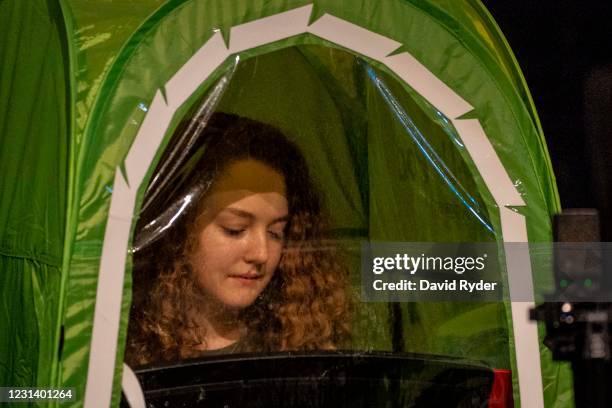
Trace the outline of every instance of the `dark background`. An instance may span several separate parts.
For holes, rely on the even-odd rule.
[[[602,240],[612,241],[612,124],[612,2],[605,0],[590,1],[536,0],[483,0],[512,47],[530,89],[543,127],[552,161],[563,208],[599,208],[602,219]]]

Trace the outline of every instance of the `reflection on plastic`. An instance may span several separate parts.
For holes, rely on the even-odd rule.
[[[438,122],[441,126],[446,134],[450,137],[455,144],[461,148],[465,148],[465,146],[458,135],[448,118],[441,112],[433,107],[431,107],[435,112],[437,119],[438,117]],[[475,201],[473,202],[477,205]]]
[[[150,183],[145,194],[146,199],[141,210],[141,214],[145,212],[155,200],[161,191],[165,190],[169,183],[188,159],[188,155],[201,132],[207,125],[210,118],[215,111],[234,74],[239,61],[239,56],[236,56],[232,66],[219,80],[211,90],[183,133],[179,135],[178,141],[165,160]],[[172,204],[161,214],[143,228],[135,239],[131,252],[135,253],[156,241],[192,203],[197,201],[198,197],[206,191],[210,185],[210,182],[194,186],[189,193]]]
[[[474,198],[468,193],[455,176],[446,165],[424,136],[381,78],[376,73],[372,67],[363,61],[359,61],[365,68],[368,76],[374,85],[388,105],[395,116],[415,143],[430,164],[443,180],[453,193],[475,218],[490,232],[494,233],[493,227],[481,212]],[[448,125],[443,125],[446,132],[454,134],[447,119],[438,111],[438,116],[442,115],[441,119]]]
[[[197,185],[187,194],[172,204],[162,215],[145,225],[139,233],[131,250],[132,253],[135,253],[156,241],[167,229],[171,227],[174,223],[184,212],[202,193],[208,189],[210,183]]]

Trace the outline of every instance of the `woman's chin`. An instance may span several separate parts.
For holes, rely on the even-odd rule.
[[[226,308],[239,311],[244,309],[252,305],[255,301],[258,296],[248,295],[246,296],[230,296],[219,299],[221,304]]]

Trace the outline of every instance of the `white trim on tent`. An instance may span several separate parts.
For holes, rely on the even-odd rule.
[[[233,27],[230,30],[229,52],[233,53],[237,53],[263,45],[304,33],[312,12],[313,4],[277,14]]]
[[[477,119],[459,119],[455,118],[451,120],[455,128],[459,134],[474,163],[480,172],[480,174],[495,200],[497,205],[501,208],[508,206],[525,206],[525,203],[521,196],[512,182],[499,158],[496,153],[480,123]],[[504,241],[509,242],[515,242],[516,234],[509,235],[503,234]]]
[[[126,258],[130,240],[130,232],[136,197],[141,184],[175,112],[187,99],[229,55],[303,33],[309,33],[381,62],[451,120],[465,144],[466,148],[500,209],[503,242],[527,242],[526,222],[524,216],[506,207],[525,205],[477,119],[458,119],[473,109],[471,105],[458,95],[410,54],[405,52],[389,56],[402,44],[327,13],[308,26],[312,10],[312,4],[230,28],[229,48],[225,46],[220,31],[214,34],[165,85],[166,102],[158,91],[126,159],[126,181],[118,166],[104,240],[98,283],[84,407],[110,406],[120,321]],[[512,314],[521,403],[525,406],[536,408],[544,407],[543,398],[537,326],[527,320],[527,310],[533,304],[528,302],[512,302]],[[510,288],[526,275],[531,283],[531,268],[506,258]]]
[[[122,389],[128,404],[130,408],[146,408],[146,404],[144,394],[141,387],[137,377],[130,367],[126,364],[123,364],[123,368]]]
[[[360,54],[364,55],[372,59],[380,61],[399,48],[402,44],[381,35],[349,22],[328,14],[325,14],[308,27],[307,31],[321,38],[328,40]]]
[[[173,112],[181,106],[200,84],[206,80],[230,54],[223,40],[221,33],[217,31],[190,59],[166,84],[164,88],[166,93],[168,106],[172,107]]]

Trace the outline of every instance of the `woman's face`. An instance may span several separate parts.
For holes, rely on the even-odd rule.
[[[198,222],[197,245],[191,259],[192,266],[199,284],[205,295],[220,306],[228,307],[232,309],[242,309],[252,304],[269,283],[279,263],[284,243],[284,234],[288,216],[288,206],[284,176],[261,162],[250,159],[244,159],[231,164],[222,172],[205,201],[205,210]]]

